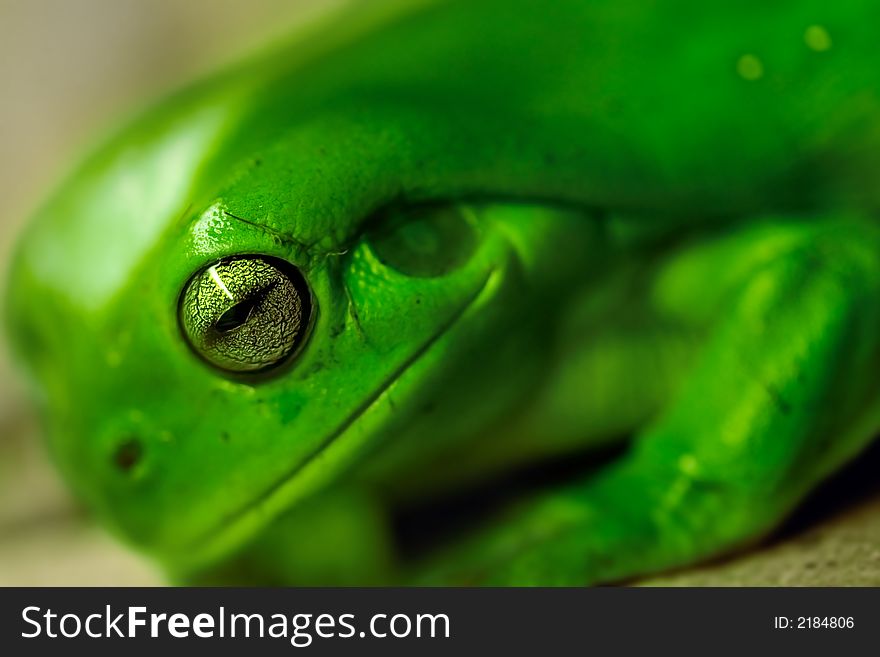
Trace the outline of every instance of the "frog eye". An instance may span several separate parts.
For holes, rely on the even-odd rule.
[[[435,277],[447,274],[464,264],[474,252],[477,244],[476,234],[468,207],[454,204],[420,206],[396,210],[383,217],[381,221],[367,236],[367,241],[374,254],[384,264],[410,277]]]
[[[184,333],[194,351],[211,364],[230,372],[257,372],[277,366],[289,359],[301,345],[308,329],[312,306],[308,286],[297,268],[282,259],[260,255],[240,255],[222,259],[200,270],[187,283],[180,298],[179,317]]]

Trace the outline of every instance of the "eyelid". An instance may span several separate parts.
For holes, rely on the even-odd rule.
[[[478,240],[474,217],[466,205],[455,203],[438,203],[394,208],[376,220],[376,225],[366,233],[365,240],[375,256],[382,264],[408,276],[420,278],[431,278],[446,275],[462,266],[476,250]]]

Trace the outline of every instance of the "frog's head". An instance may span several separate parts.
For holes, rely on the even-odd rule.
[[[298,157],[301,136],[282,137],[271,148],[227,157],[224,167],[212,159],[228,134],[213,112],[197,111],[134,132],[93,159],[42,212],[22,243],[14,266],[9,308],[14,341],[42,396],[54,456],[83,499],[125,537],[173,563],[197,562],[235,545],[303,497],[340,476],[351,476],[355,465],[390,442],[430,447],[431,442],[463,440],[513,408],[528,390],[539,365],[542,334],[553,319],[559,279],[579,268],[589,225],[580,214],[525,205],[449,202],[390,204],[365,213],[347,210],[348,196],[331,213],[333,198],[296,197],[289,177],[295,164],[306,177],[321,172],[322,160],[310,152]],[[201,173],[228,169],[225,180]]]

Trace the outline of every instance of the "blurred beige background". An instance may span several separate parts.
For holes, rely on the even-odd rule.
[[[12,243],[34,205],[105,127],[160,95],[248,52],[264,41],[280,37],[296,25],[302,25],[341,5],[345,0],[0,0],[0,264],[0,290],[3,286]],[[158,574],[90,523],[57,480],[41,445],[38,427],[0,339],[0,585],[144,585],[162,582]],[[880,458],[876,454],[842,479],[861,482],[858,486],[836,484],[817,497],[833,501],[816,503],[781,537],[745,556],[649,582],[681,585],[880,584],[880,486],[872,485]]]

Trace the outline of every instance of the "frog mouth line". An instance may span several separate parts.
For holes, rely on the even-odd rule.
[[[245,544],[293,504],[295,500],[267,514],[265,519],[248,528],[245,536],[227,546],[227,540],[236,534],[236,529],[254,516],[254,510],[278,495],[285,485],[292,481],[362,418],[397,381],[436,344],[451,331],[484,294],[497,272],[497,268],[491,268],[483,280],[456,311],[444,322],[440,328],[408,358],[357,408],[311,452],[290,471],[282,476],[267,489],[241,508],[220,521],[214,529],[191,541],[188,546],[204,553],[228,553]]]

